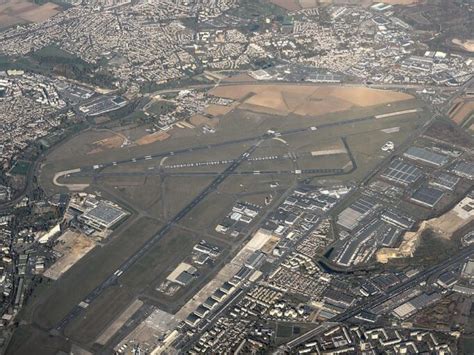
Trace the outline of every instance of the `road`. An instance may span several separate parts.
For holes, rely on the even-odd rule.
[[[172,226],[179,222],[183,218],[206,197],[212,192],[244,161],[253,153],[262,142],[262,140],[259,140],[243,153],[230,165],[222,172],[202,191],[188,204],[171,219],[151,238],[147,241],[139,251],[127,258],[117,270],[94,289],[60,321],[55,330],[59,332],[63,331],[65,327],[81,313],[92,302],[96,299],[109,287],[116,283],[121,275],[129,269],[153,247],[162,237],[168,233]]]
[[[409,289],[418,285],[422,282],[427,280],[431,277],[438,275],[460,265],[465,262],[468,258],[474,254],[474,245],[465,248],[455,255],[434,266],[428,268],[408,279],[400,283],[393,286],[385,293],[373,296],[368,298],[361,303],[330,319],[329,322],[334,323],[344,322],[355,316],[363,310],[369,310],[383,303],[393,297]],[[286,345],[289,349],[293,349],[318,335],[322,328],[318,327],[306,333],[291,341]]]

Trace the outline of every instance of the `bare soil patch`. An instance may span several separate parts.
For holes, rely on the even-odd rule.
[[[233,105],[226,106],[222,105],[210,104],[205,110],[206,113],[211,115],[214,116],[219,116],[224,115],[231,111],[234,107]]]
[[[202,115],[195,115],[190,118],[190,123],[197,127],[206,125],[210,127],[215,128],[217,127],[219,123],[219,119],[218,118],[214,118],[212,119]]]
[[[34,22],[36,23],[44,21],[60,12],[62,8],[58,5],[53,3],[47,3],[42,5],[38,5],[25,0],[10,0],[0,4],[0,28],[8,27],[13,25],[26,23],[29,22]]]
[[[61,236],[58,240],[58,244],[53,248],[56,252],[62,255],[44,274],[47,277],[56,280],[86,254],[95,247],[95,243],[84,235],[79,233],[68,231]]]
[[[451,114],[450,117],[452,121],[459,125],[463,123],[474,111],[474,101],[464,101],[466,102],[462,102]]]
[[[474,39],[465,40],[465,41],[458,39],[453,39],[452,42],[453,43],[456,45],[469,52],[474,52]]]
[[[163,141],[169,138],[170,136],[171,135],[167,133],[162,131],[159,131],[154,133],[146,135],[138,139],[136,142],[139,145],[144,145],[152,143],[159,141]]]
[[[125,141],[125,138],[122,136],[117,134],[117,135],[100,140],[93,143],[94,148],[89,152],[86,154],[93,154],[104,151],[104,150],[109,149],[119,148]]]
[[[412,99],[411,95],[398,92],[372,89],[364,87],[347,87],[300,85],[263,85],[238,85],[218,87],[210,91],[213,95],[241,101],[240,109],[245,109],[256,112],[285,115],[292,113],[303,116],[313,116],[348,110],[354,107],[366,107],[392,103]]]

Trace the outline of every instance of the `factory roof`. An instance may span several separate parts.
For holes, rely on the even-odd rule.
[[[437,166],[441,166],[446,164],[450,160],[447,156],[439,154],[425,148],[415,147],[410,147],[403,155],[408,158]]]
[[[422,175],[421,170],[414,166],[401,160],[397,159],[392,161],[389,166],[381,176],[396,183],[404,185],[408,185],[413,183],[417,181]]]
[[[465,161],[457,163],[452,171],[458,175],[464,177],[468,177],[466,178],[473,179],[474,177],[474,163]]]
[[[411,200],[424,206],[432,208],[437,204],[444,195],[443,191],[432,187],[424,186],[420,188],[412,195]]]

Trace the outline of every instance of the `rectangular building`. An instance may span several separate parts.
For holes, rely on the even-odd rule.
[[[412,201],[426,207],[433,208],[440,201],[444,194],[445,193],[441,190],[428,186],[424,186],[420,188],[412,195],[411,200]]]
[[[406,186],[410,185],[414,183],[423,175],[421,170],[414,166],[399,159],[397,159],[392,161],[387,169],[380,176],[395,183],[400,184]]]
[[[415,147],[415,146],[409,148],[403,155],[408,158],[414,160],[429,164],[437,167],[441,167],[449,162],[449,158],[447,156],[436,153],[429,150],[425,148]]]

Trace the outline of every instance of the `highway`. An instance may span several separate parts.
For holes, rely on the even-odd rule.
[[[462,264],[467,259],[474,254],[474,245],[472,245],[463,249],[457,254],[432,267],[426,269],[406,280],[393,286],[385,293],[373,296],[368,298],[361,303],[330,319],[329,322],[334,323],[343,322],[348,320],[364,310],[369,310],[383,303],[393,297],[417,285],[433,276],[436,276]],[[286,344],[289,349],[293,349],[301,344],[306,342],[319,334],[321,329],[318,327],[298,337]]]
[[[116,283],[120,276],[129,269],[153,247],[171,228],[175,224],[185,217],[190,211],[212,192],[244,161],[253,153],[262,142],[262,140],[259,140],[237,158],[222,172],[203,190],[188,204],[171,219],[151,238],[146,242],[140,250],[125,260],[117,270],[94,289],[60,321],[55,330],[59,332],[63,331],[65,327],[83,311],[92,302],[96,299],[109,287]]]

